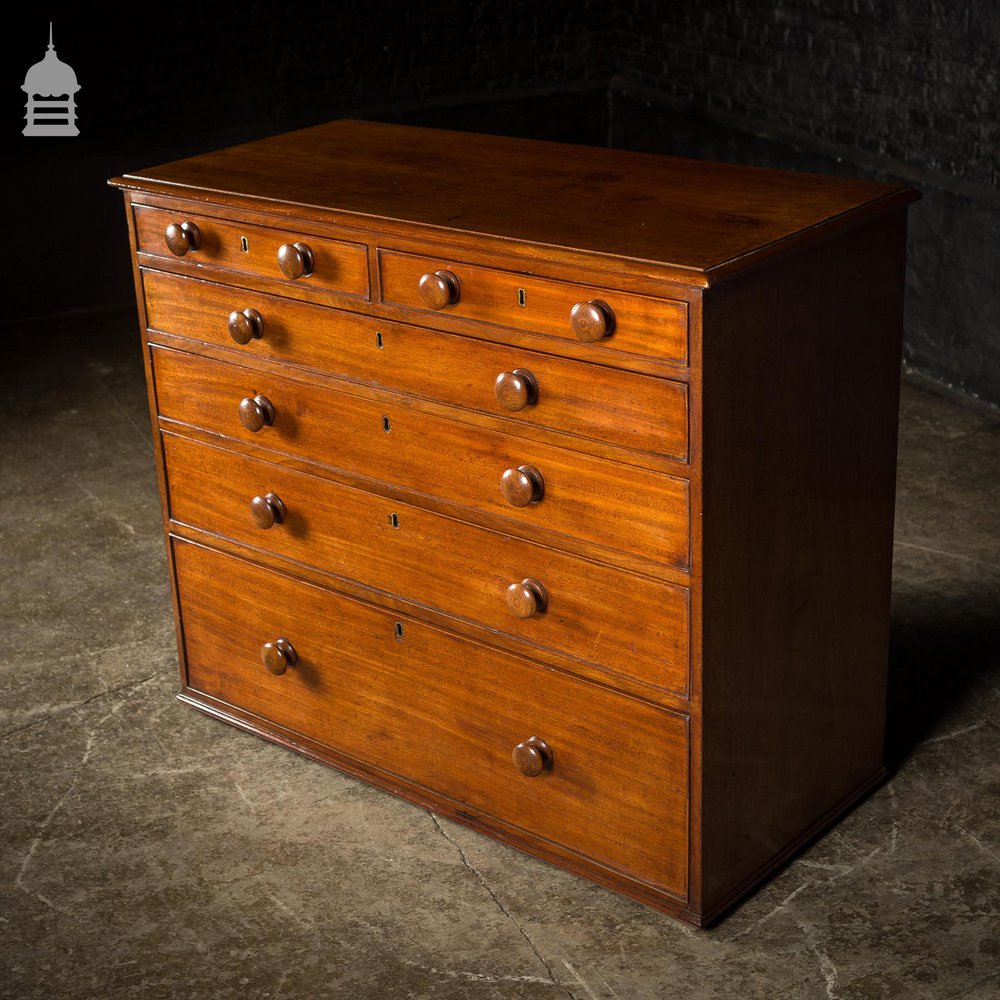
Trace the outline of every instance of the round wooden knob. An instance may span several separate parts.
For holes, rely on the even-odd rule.
[[[615,319],[614,312],[608,304],[598,300],[577,303],[571,308],[570,323],[572,331],[579,340],[587,342],[595,342],[612,333],[615,325]]]
[[[181,223],[172,223],[166,228],[165,237],[168,248],[175,256],[182,257],[190,251],[197,251],[201,244],[201,236],[198,227],[193,223],[185,221]]]
[[[283,522],[285,515],[285,508],[283,503],[277,495],[270,492],[263,496],[255,496],[250,503],[251,516],[255,525],[259,528],[265,530]]]
[[[547,605],[547,593],[545,587],[538,581],[527,577],[521,581],[510,584],[506,590],[505,595],[508,608],[515,616],[521,619],[528,619],[534,616],[545,612]]]
[[[428,308],[438,310],[443,309],[458,302],[460,295],[460,285],[457,276],[448,270],[438,270],[434,272],[425,273],[420,279],[418,289],[421,300]]]
[[[258,339],[262,336],[264,325],[264,319],[259,312],[250,307],[241,311],[235,310],[229,314],[228,327],[230,337],[238,344],[245,345],[254,339]]]
[[[500,487],[502,494],[509,504],[516,507],[523,507],[540,501],[544,493],[544,481],[540,472],[532,466],[522,465],[515,469],[508,469],[502,474]]]
[[[536,777],[542,774],[544,770],[551,767],[553,757],[551,749],[546,741],[535,735],[516,745],[512,753],[512,758],[515,768],[523,775],[529,777]]]
[[[260,654],[262,663],[269,672],[275,675],[280,675],[284,673],[289,665],[294,665],[297,661],[297,655],[291,643],[286,638],[279,638],[271,642],[267,642],[261,647]]]
[[[293,244],[284,244],[280,246],[277,255],[279,267],[286,278],[293,280],[309,275],[314,271],[315,260],[313,252],[308,246],[300,241]]]
[[[519,368],[509,372],[502,372],[496,377],[494,388],[496,399],[505,409],[516,412],[536,403],[538,396],[538,387],[536,378],[529,370]]]
[[[253,397],[247,397],[241,400],[238,409],[239,418],[242,425],[248,430],[255,433],[261,430],[265,426],[269,426],[273,424],[275,417],[275,411],[273,406],[267,398],[261,395]]]

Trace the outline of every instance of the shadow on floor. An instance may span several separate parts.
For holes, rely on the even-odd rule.
[[[951,595],[936,602],[927,600],[913,606],[895,609],[891,626],[885,750],[886,764],[890,775],[895,774],[917,745],[929,737],[937,726],[960,706],[976,698],[977,689],[1000,657],[1000,585],[984,581],[981,590],[959,598]]]

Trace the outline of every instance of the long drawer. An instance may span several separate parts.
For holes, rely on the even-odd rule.
[[[369,291],[367,246],[360,244],[336,240],[297,230],[283,230],[243,223],[207,215],[195,215],[169,210],[135,205],[134,210],[138,252],[172,260],[182,259],[192,267],[209,266],[291,284],[316,287],[367,299]],[[291,248],[306,264],[301,276],[293,278],[283,272],[279,260],[283,248]],[[187,248],[182,242],[180,256],[169,244],[167,231],[170,226],[186,226],[193,235]]]
[[[297,381],[164,348],[152,346],[158,412],[164,417],[341,469],[558,533],[686,569],[689,561],[689,485],[687,481],[426,414]],[[239,411],[255,401],[259,410],[268,404],[274,421],[252,433],[241,424]],[[502,481],[517,503],[541,492],[541,500],[517,507],[501,491]]]
[[[640,577],[339,484],[171,434],[163,434],[171,518],[177,521],[324,570],[532,643],[682,695],[687,694],[689,661],[689,597],[687,589]]]
[[[316,306],[296,300],[144,269],[143,276],[147,321],[151,330],[238,350],[247,357],[290,363],[509,418],[517,425],[523,423],[686,461],[688,456],[688,390],[682,382],[636,374],[532,351]]]
[[[420,289],[428,278],[452,282],[452,301],[439,303],[439,311],[456,317],[525,330],[565,340],[584,340],[574,328],[588,312],[603,325],[599,329],[591,322],[583,324],[586,341],[592,343],[596,353],[610,357],[634,355],[683,364],[688,362],[688,311],[686,302],[660,299],[451,260],[380,250],[379,259],[383,301],[429,313],[438,306],[429,306]]]
[[[684,897],[687,889],[688,802],[688,728],[684,717],[553,672],[422,623],[406,619],[193,544],[173,540],[189,687],[451,799],[475,814],[491,816]],[[544,769],[531,778],[513,766],[512,751],[532,738],[543,740],[551,754],[534,751]],[[271,644],[270,660],[283,674],[273,674],[261,664],[264,644]]]

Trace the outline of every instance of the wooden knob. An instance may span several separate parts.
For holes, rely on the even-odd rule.
[[[238,409],[239,418],[242,425],[248,430],[255,433],[261,430],[265,426],[269,426],[273,424],[275,417],[275,411],[273,406],[267,398],[261,395],[253,397],[246,397],[240,403]]]
[[[263,496],[255,496],[250,503],[251,515],[255,525],[259,528],[265,530],[283,522],[285,515],[285,508],[283,503],[277,495],[270,492]]]
[[[315,259],[312,251],[305,243],[297,242],[293,244],[284,244],[280,246],[277,255],[279,267],[286,278],[293,280],[309,275],[314,271]]]
[[[228,327],[230,337],[238,344],[245,345],[254,339],[258,339],[262,336],[264,325],[264,319],[259,312],[250,307],[241,311],[235,310],[229,314]]]
[[[516,745],[512,753],[512,758],[515,768],[523,775],[529,777],[537,777],[545,770],[551,766],[553,757],[551,749],[546,741],[535,735]]]
[[[522,465],[515,469],[508,469],[502,474],[500,487],[502,494],[509,504],[516,507],[523,507],[540,501],[544,493],[544,481],[540,472],[532,466]]]
[[[261,647],[260,654],[262,663],[269,672],[275,675],[280,675],[284,673],[289,665],[294,665],[297,661],[297,654],[290,642],[284,638],[279,638],[271,642],[267,642]]]
[[[172,223],[166,228],[165,237],[168,248],[175,256],[182,257],[190,251],[197,251],[201,244],[201,236],[198,227],[193,223],[185,221],[181,223]]]
[[[460,285],[457,276],[448,270],[438,270],[434,272],[425,273],[420,279],[418,289],[421,300],[428,308],[439,310],[458,302],[460,295]]]
[[[500,405],[510,411],[519,411],[528,406],[536,403],[538,396],[538,387],[536,378],[529,370],[519,368],[509,372],[502,372],[496,378],[494,386],[495,396]]]
[[[612,333],[615,325],[615,319],[614,312],[608,304],[598,300],[577,303],[571,308],[570,323],[572,331],[579,340],[587,342],[595,342]]]
[[[515,616],[521,619],[528,619],[538,614],[544,613],[547,607],[547,593],[545,587],[538,581],[530,578],[526,578],[521,581],[510,584],[506,590],[505,596],[508,608]]]

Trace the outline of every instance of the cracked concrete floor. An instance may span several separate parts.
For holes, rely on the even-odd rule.
[[[0,405],[2,601],[0,996],[23,998],[512,998],[607,1000],[634,998],[987,998],[1000,994],[1000,418],[907,383],[903,400],[889,742],[893,779],[712,931],[700,932],[300,757],[203,716],[174,701],[176,663],[138,342],[131,314],[8,331]]]

